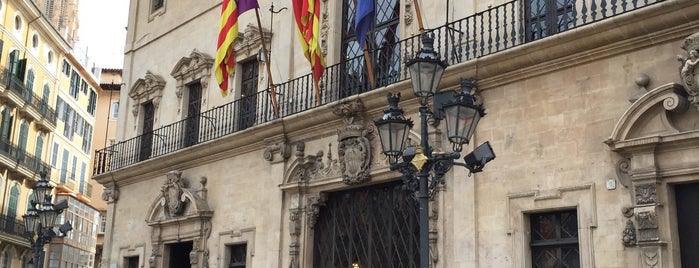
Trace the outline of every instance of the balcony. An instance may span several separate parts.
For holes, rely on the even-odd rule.
[[[8,240],[21,245],[27,245],[28,247],[28,242],[24,236],[25,232],[24,222],[14,217],[10,217],[4,214],[0,214],[0,236],[2,236],[4,240],[8,241]]]
[[[18,110],[24,117],[34,121],[39,129],[45,132],[51,132],[56,130],[56,120],[57,116],[55,110],[52,108],[38,96],[32,92],[26,89],[24,84],[17,78],[10,74],[9,70],[4,70],[0,78],[3,85],[6,85],[6,89],[0,86],[0,99],[2,99],[11,106],[19,108]]]
[[[168,154],[201,143],[217,139],[244,129],[309,110],[352,96],[389,86],[409,79],[409,74],[403,63],[412,58],[421,46],[418,35],[391,44],[387,44],[370,51],[375,71],[374,81],[369,81],[365,73],[364,57],[356,57],[328,67],[320,81],[321,95],[318,101],[315,93],[311,73],[278,85],[276,89],[279,116],[274,115],[269,89],[209,110],[197,115],[162,127],[97,151],[95,155],[94,176],[133,165],[146,160]],[[553,24],[536,15],[531,18],[523,16],[532,12],[519,1],[507,2],[437,28],[428,30],[435,36],[435,46],[441,53],[441,58],[451,66],[505,51],[529,43],[550,38],[564,32],[659,3],[664,0],[568,0],[569,6],[556,16],[548,16],[560,20]]]
[[[50,166],[39,158],[32,155],[12,144],[7,141],[0,140],[0,166],[5,166],[12,175],[16,175],[25,178],[34,178],[40,171],[45,170],[49,173],[51,169]]]

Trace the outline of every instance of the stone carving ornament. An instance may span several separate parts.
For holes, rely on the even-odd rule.
[[[320,207],[325,205],[325,201],[327,200],[327,194],[323,193],[318,193],[316,194],[307,196],[307,203],[306,207],[307,211],[307,217],[308,227],[312,229],[317,221],[318,215],[319,217]]]
[[[184,184],[181,177],[182,171],[172,171],[167,173],[166,178],[166,182],[161,188],[162,193],[165,200],[165,204],[163,204],[168,210],[171,216],[179,215],[184,207],[183,192]]]
[[[156,75],[149,71],[147,71],[145,77],[136,80],[128,95],[133,101],[131,112],[135,119],[138,116],[140,105],[151,101],[155,109],[157,110],[163,95],[163,90],[166,83],[162,76]],[[134,128],[136,127],[138,120],[134,120]],[[157,112],[156,117],[153,121],[157,121]]]
[[[334,114],[344,117],[345,126],[339,129],[337,133],[338,137],[338,149],[339,161],[344,182],[349,185],[365,182],[370,179],[369,169],[371,164],[371,146],[367,137],[368,133],[360,114],[364,109],[364,105],[358,100],[350,102],[342,103],[334,107]]]
[[[289,268],[299,268],[299,258],[298,260],[299,252],[299,239],[301,228],[300,217],[301,211],[297,208],[295,209],[290,209],[290,217],[289,226],[290,230],[291,242],[289,246],[290,262]]]
[[[632,221],[630,220],[631,219],[627,220],[626,225],[623,231],[622,244],[626,247],[630,247],[636,245],[636,230],[634,225]]]
[[[681,63],[680,72],[680,76],[685,86],[685,89],[689,95],[687,100],[699,109],[699,71],[696,67],[699,63],[699,33],[695,33],[687,37],[683,42],[681,47],[687,52],[688,58],[682,55],[678,56],[678,59]]]
[[[637,185],[635,189],[636,204],[640,205],[649,204],[657,204],[657,198],[656,194],[657,188],[656,184],[651,183],[649,184],[645,184]]]
[[[115,202],[118,200],[119,196],[119,191],[117,186],[113,185],[112,187],[108,187],[104,188],[103,192],[101,197],[103,201],[110,203]]]
[[[207,89],[211,76],[212,70],[214,63],[214,58],[195,49],[191,52],[189,57],[182,57],[177,63],[171,72],[171,76],[177,80],[177,89],[176,94],[179,100],[181,99],[184,91],[188,84],[195,81],[199,81],[203,90]]]

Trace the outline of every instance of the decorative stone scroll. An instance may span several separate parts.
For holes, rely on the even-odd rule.
[[[273,162],[275,154],[279,154],[283,160],[288,159],[291,155],[291,147],[288,143],[285,138],[280,139],[266,139],[265,141],[267,145],[263,153],[263,157],[266,161]]]

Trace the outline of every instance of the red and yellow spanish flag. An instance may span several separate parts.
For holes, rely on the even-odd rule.
[[[235,70],[234,41],[238,34],[238,16],[248,10],[259,7],[257,0],[223,0],[218,39],[217,46],[217,50],[215,62],[215,76],[224,97],[228,94],[228,78]]]
[[[295,18],[300,39],[304,52],[304,54],[311,64],[313,73],[314,81],[316,84],[324,72],[325,62],[320,47],[320,37],[319,33],[320,23],[320,0],[292,0]]]

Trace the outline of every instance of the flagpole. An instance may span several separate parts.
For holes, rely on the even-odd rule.
[[[418,0],[413,0],[414,6],[415,6],[416,14],[418,22],[419,30],[419,31],[421,35],[424,31],[424,27],[421,15],[421,10],[419,5]]]
[[[269,85],[271,92],[272,103],[275,116],[279,119],[279,112],[277,100],[276,95],[276,91],[275,86],[273,82],[271,68],[271,58],[264,41],[264,33],[262,28],[261,23],[259,12],[259,8],[255,8],[255,12],[259,31],[261,36],[262,42],[262,47],[264,55],[267,60],[266,64],[266,68],[268,76]]]
[[[319,84],[319,79],[315,79],[313,69],[312,71],[312,77],[314,85],[316,95],[317,103],[320,107],[321,103],[321,98]]]
[[[367,70],[370,82],[371,89],[374,89],[375,83],[373,68],[370,58],[369,52],[368,49],[368,43],[365,42],[363,51],[364,53],[365,63],[367,67]]]

